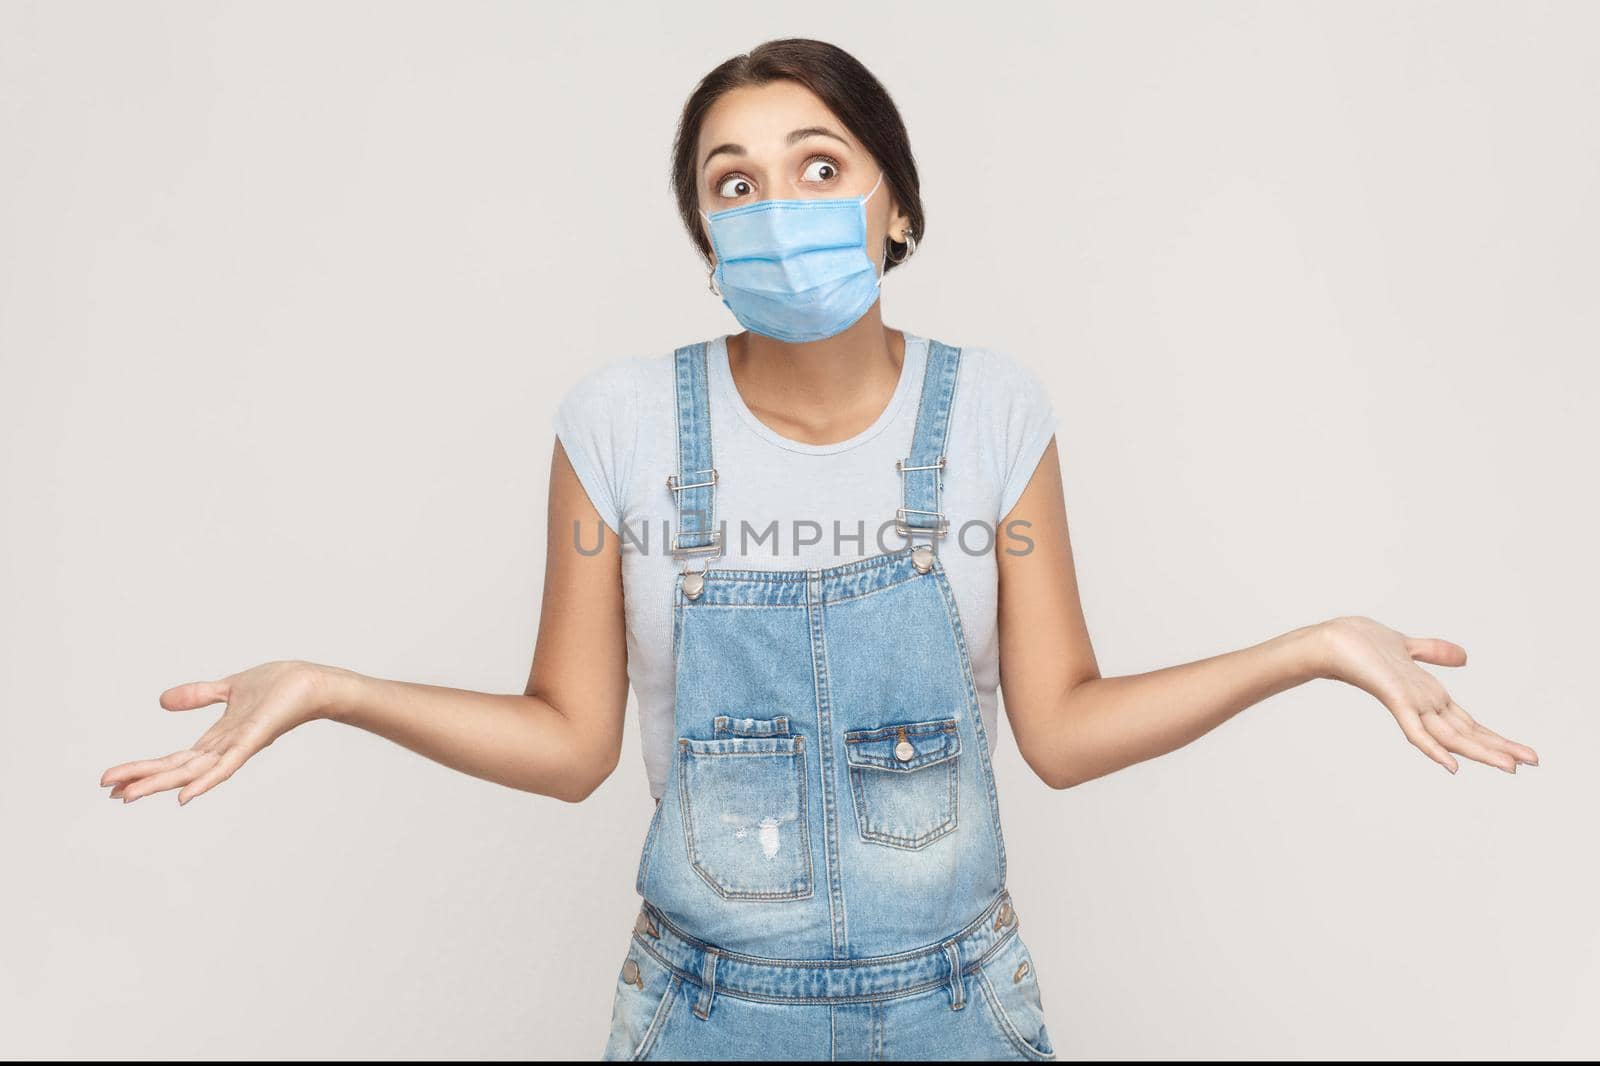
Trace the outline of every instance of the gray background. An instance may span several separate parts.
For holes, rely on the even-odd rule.
[[[1032,779],[1003,728],[996,761],[1017,903],[1061,1056],[1573,1056],[1600,1052],[1593,655],[1600,135],[1600,5],[1558,4],[765,5],[0,3],[0,647],[0,844],[0,1051],[8,1055],[596,1057],[636,907],[632,879],[650,808],[632,717],[621,770],[576,807],[456,775],[373,736],[321,722],[284,738],[222,787],[180,811],[170,793],[123,808],[95,789],[105,766],[184,747],[217,711],[163,712],[160,690],[284,656],[331,662],[385,677],[521,692],[537,625],[553,403],[588,367],[734,329],[681,230],[664,183],[670,135],[682,98],[715,62],[773,36],[812,34],[848,47],[881,76],[902,106],[925,179],[929,239],[884,291],[889,324],[1017,353],[1051,388],[1086,612],[1105,674],[1144,671],[1229,650],[1340,612],[1463,643],[1472,663],[1440,672],[1463,707],[1539,751],[1544,765],[1512,776],[1469,762],[1454,779],[1409,747],[1383,707],[1359,691],[1323,681],[1272,698],[1182,751],[1062,793]]]

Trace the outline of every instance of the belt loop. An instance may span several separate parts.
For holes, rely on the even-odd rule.
[[[719,953],[711,948],[704,952],[701,970],[701,992],[692,1012],[703,1020],[708,1018],[714,996],[715,982],[715,972]]]
[[[960,1010],[964,1008],[964,985],[961,974],[961,955],[958,941],[953,940],[946,943],[943,948],[949,968],[949,978],[948,985],[951,997],[951,1010]]]

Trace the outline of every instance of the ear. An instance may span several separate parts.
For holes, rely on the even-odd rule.
[[[911,223],[909,216],[896,201],[892,206],[887,229],[887,237],[896,243],[905,243],[906,234],[910,228]]]

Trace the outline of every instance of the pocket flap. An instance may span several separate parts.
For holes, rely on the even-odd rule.
[[[715,715],[713,725],[713,736],[760,737],[789,735],[789,718],[783,714],[769,719],[743,718],[726,715]]]
[[[692,756],[751,755],[793,756],[803,752],[805,738],[800,735],[786,736],[740,737],[724,737],[716,739],[702,739],[679,737],[677,742],[680,752]]]
[[[951,718],[867,729],[851,730],[844,733],[846,760],[854,766],[895,771],[909,771],[942,761],[958,753],[960,742],[956,719]],[[899,748],[903,741],[910,749]]]

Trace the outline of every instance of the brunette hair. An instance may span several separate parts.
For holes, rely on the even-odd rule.
[[[887,90],[865,66],[844,50],[825,42],[800,37],[765,42],[748,53],[727,59],[703,77],[684,104],[673,147],[672,184],[681,218],[702,255],[710,260],[712,251],[700,223],[697,189],[696,144],[706,114],[719,97],[738,87],[765,85],[782,78],[795,81],[815,94],[840,120],[881,166],[886,184],[909,219],[909,235],[918,242],[923,239],[925,222],[917,170],[904,123]],[[894,257],[903,257],[908,246],[890,239],[884,271],[894,268]]]

